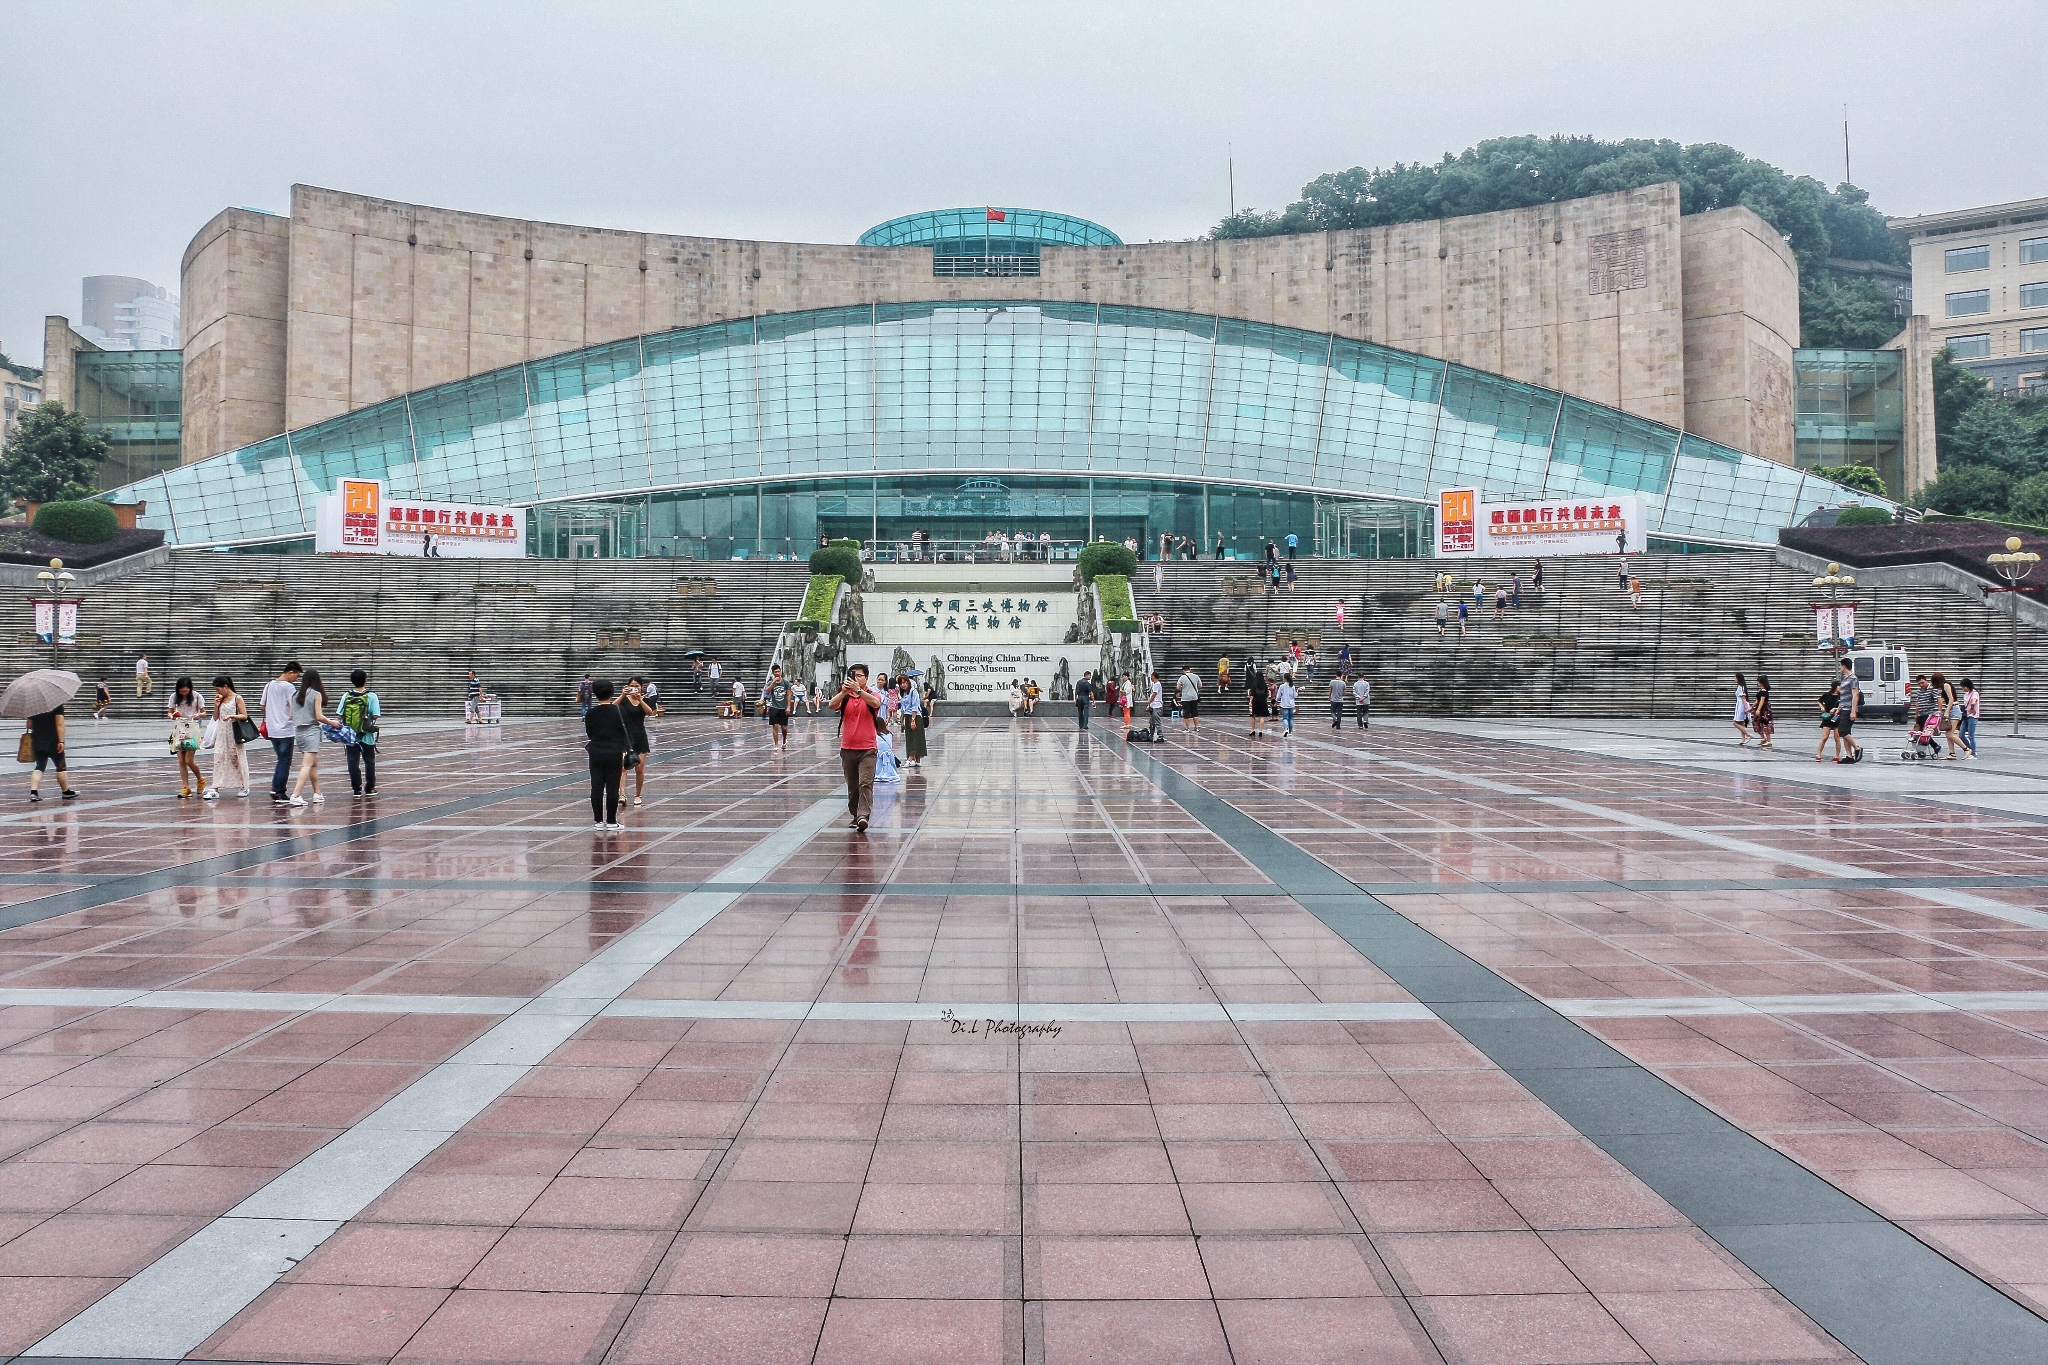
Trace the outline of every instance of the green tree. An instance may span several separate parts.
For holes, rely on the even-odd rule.
[[[2032,475],[2016,484],[2011,491],[2008,503],[2009,514],[2016,520],[2038,526],[2048,526],[2048,472]]]
[[[1936,480],[1920,489],[1913,500],[1919,506],[1952,515],[1967,515],[1997,518],[2006,515],[2013,486],[2012,477],[2000,470],[1975,465],[1957,465],[1941,471]]]
[[[28,411],[0,451],[0,497],[23,502],[46,502],[86,498],[94,492],[97,472],[109,449],[105,438],[88,426],[81,415],[66,410],[61,403],[52,399]]]
[[[1850,349],[1876,349],[1898,334],[1903,324],[1894,292],[1881,280],[1827,271],[1801,282],[1801,344],[1808,347]]]
[[[1934,355],[1932,363],[1932,378],[1938,438],[1951,433],[1965,412],[1991,395],[1990,384],[1975,373],[1955,363],[1951,351],[1944,346]]]
[[[2011,403],[1995,398],[1988,398],[1971,405],[1958,420],[1947,444],[1947,454],[1956,464],[1992,467],[2018,480],[2040,471],[2043,461],[2032,431]],[[1943,452],[1938,445],[1938,460]]]
[[[1850,489],[1883,497],[1890,497],[1881,475],[1873,468],[1861,465],[1813,467],[1808,472],[1817,477],[1825,479]]]

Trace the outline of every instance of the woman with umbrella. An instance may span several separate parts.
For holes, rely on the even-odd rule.
[[[40,779],[47,767],[54,766],[64,801],[75,799],[79,793],[69,785],[65,753],[66,731],[63,706],[81,687],[77,674],[50,668],[30,672],[12,683],[0,697],[0,714],[25,718],[26,748],[22,761],[33,761],[36,767],[30,776],[30,801],[40,802]]]

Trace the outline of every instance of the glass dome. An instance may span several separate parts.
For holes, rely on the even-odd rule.
[[[1122,239],[1108,229],[1084,219],[1044,210],[984,206],[923,212],[892,219],[861,234],[857,244],[864,246],[940,246],[969,240],[1027,249],[1050,246],[1122,246]]]

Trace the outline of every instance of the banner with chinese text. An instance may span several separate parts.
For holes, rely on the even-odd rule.
[[[1642,552],[1646,546],[1646,530],[1639,497],[1609,497],[1594,501],[1583,498],[1544,498],[1486,502],[1477,488],[1441,488],[1436,495],[1438,526],[1437,557],[1516,558]]]

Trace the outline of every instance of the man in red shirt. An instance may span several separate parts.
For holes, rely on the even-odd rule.
[[[848,787],[848,802],[854,830],[866,831],[872,811],[878,744],[876,717],[884,705],[882,697],[869,686],[867,665],[853,663],[839,690],[829,702],[830,709],[840,713],[840,753],[843,774]]]

